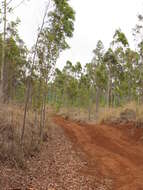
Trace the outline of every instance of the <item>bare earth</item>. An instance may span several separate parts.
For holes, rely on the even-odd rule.
[[[60,117],[55,118],[56,123],[64,128],[66,133],[75,144],[85,153],[88,158],[87,160],[88,164],[88,169],[83,169],[82,173],[85,175],[91,175],[99,177],[99,179],[105,178],[106,179],[111,179],[112,181],[111,189],[116,190],[143,190],[143,143],[141,142],[143,135],[143,129],[137,129],[133,128],[130,124],[126,126],[113,126],[115,127],[110,126],[100,125],[101,126],[95,125],[79,124],[68,121],[66,121]]]
[[[74,122],[65,120],[59,116],[53,118],[54,125],[49,128],[48,135],[48,139],[43,148],[40,155],[32,158],[27,161],[27,169],[23,170],[11,168],[0,163],[0,190],[23,190],[72,190],[143,190],[143,147],[142,138],[143,130],[130,127],[131,125],[119,127],[121,126],[116,127],[101,125],[93,125],[81,124]]]

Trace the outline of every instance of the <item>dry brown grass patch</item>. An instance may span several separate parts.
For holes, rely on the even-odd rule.
[[[25,159],[26,158],[30,156],[34,156],[37,151],[38,153],[40,149],[39,140],[39,130],[40,132],[39,126],[40,126],[39,122],[40,122],[38,117],[36,125],[35,127],[35,117],[34,112],[30,111],[28,111],[25,130],[23,145],[23,147],[21,147],[20,139],[21,135],[23,119],[23,114],[24,110],[22,106],[10,105],[4,105],[0,104],[0,161],[5,162],[22,167],[23,167],[25,162],[24,163]],[[47,130],[45,130],[43,134],[43,140],[47,140],[46,139]]]
[[[130,121],[136,123],[140,122],[143,123],[143,105],[138,105],[134,102],[131,102],[121,107],[115,108],[104,108],[100,110],[99,114],[98,123],[102,123],[107,121],[108,122],[114,123],[114,121],[117,122],[122,122],[126,121],[126,122]]]

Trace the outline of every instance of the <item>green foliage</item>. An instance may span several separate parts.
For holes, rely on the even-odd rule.
[[[8,98],[22,102],[25,97],[26,87],[28,79],[30,78],[31,86],[30,99],[32,107],[37,110],[40,110],[44,103],[44,100],[49,102],[59,110],[61,106],[72,106],[89,108],[90,106],[98,103],[103,106],[103,105],[116,106],[128,101],[136,100],[141,101],[143,93],[143,45],[142,30],[143,28],[142,23],[143,19],[142,15],[138,15],[139,22],[134,31],[135,36],[139,35],[137,50],[133,50],[131,49],[126,35],[119,29],[116,30],[109,48],[105,50],[104,46],[101,40],[98,41],[93,53],[93,57],[90,63],[85,64],[85,66],[78,61],[74,65],[69,59],[63,69],[64,70],[55,69],[56,62],[62,51],[63,51],[69,47],[67,39],[73,37],[75,15],[74,11],[70,5],[68,0],[52,0],[52,8],[50,12],[47,16],[42,29],[39,34],[37,46],[32,48],[32,53],[34,52],[35,57],[34,61],[21,38],[19,37],[18,30],[19,18],[14,22],[8,22],[7,27],[7,32],[5,44],[5,62],[6,60],[5,69],[5,74]],[[2,34],[0,34],[0,57],[2,56],[2,46],[3,42]],[[0,67],[2,63],[0,58]]]
[[[124,33],[120,31],[122,30],[118,29],[118,31],[117,29],[114,35],[114,39],[115,39],[114,43],[119,43],[119,42],[123,44],[124,47],[128,46],[129,44],[127,39]]]
[[[103,106],[108,104],[110,106],[117,106],[122,104],[127,101],[136,101],[140,99],[142,95],[143,73],[142,58],[143,60],[142,51],[142,43],[139,44],[139,51],[134,51],[130,49],[128,41],[124,33],[117,29],[113,37],[112,46],[105,51],[102,41],[98,41],[95,50],[93,50],[94,55],[91,63],[87,63],[83,69],[79,61],[74,66],[71,61],[68,61],[62,71],[56,69],[55,77],[51,85],[53,86],[53,90],[57,95],[56,103],[60,100],[59,106],[75,106],[88,108],[98,102]]]

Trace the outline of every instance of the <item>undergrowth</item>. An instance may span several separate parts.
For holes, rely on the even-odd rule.
[[[74,107],[66,108],[61,108],[59,112],[58,113],[66,118],[72,119],[72,120],[84,122],[99,123],[107,122],[111,123],[115,121],[117,122],[132,121],[136,123],[141,122],[139,123],[143,123],[143,105],[139,105],[135,102],[132,102],[128,103],[119,107],[109,107],[111,108],[105,107],[100,107],[98,114],[95,113],[95,108],[94,104],[90,114],[90,121],[89,118],[89,110],[81,108],[72,108]]]
[[[124,118],[129,121],[137,122],[139,121],[143,122],[143,105],[137,105],[137,103],[135,102],[131,102],[129,103],[128,103],[122,106],[114,108],[106,108],[100,109],[98,120],[98,123],[102,123],[104,121],[111,120],[111,122],[117,119],[119,120],[123,120],[121,119]]]
[[[26,125],[24,137],[23,146],[21,146],[20,139],[21,135],[23,118],[23,114],[24,110],[22,106],[10,105],[2,105],[1,103],[0,108],[0,161],[2,162],[6,162],[14,166],[23,167],[25,167],[25,159],[33,156],[40,151],[40,148],[41,144],[39,144],[39,128],[40,122],[38,117],[37,121],[35,126],[35,117],[34,112],[30,111],[29,110],[27,118],[26,122]],[[46,140],[47,136],[47,129],[45,129],[42,140]]]

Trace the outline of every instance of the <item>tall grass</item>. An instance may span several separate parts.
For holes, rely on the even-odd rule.
[[[137,122],[139,121],[143,122],[143,104],[139,105],[135,102],[132,102],[128,103],[122,106],[115,108],[104,108],[100,109],[98,121],[98,123],[100,123],[107,120],[120,118],[121,114],[127,111],[128,110],[133,111],[135,114],[135,118],[131,118],[135,121],[133,122]]]
[[[24,162],[27,157],[35,155],[35,153],[39,151],[40,150],[39,139],[39,133],[40,117],[38,116],[37,122],[35,126],[35,117],[34,112],[30,111],[28,111],[28,115],[26,123],[23,146],[21,146],[20,140],[22,128],[23,117],[23,113],[24,111],[23,106],[11,105],[6,105],[0,104],[0,161],[5,162],[7,161],[11,164],[17,165],[18,166],[23,167],[25,162]]]
[[[82,109],[70,107],[71,108],[61,108],[59,112],[58,113],[63,116],[78,121],[88,122],[97,123],[101,123],[104,121],[111,120],[115,120],[118,118],[120,118],[121,114],[126,111],[129,110],[135,113],[136,118],[131,118],[135,121],[133,122],[139,122],[137,121],[143,122],[143,105],[139,105],[135,102],[131,102],[129,103],[128,103],[119,107],[114,107],[116,108],[110,107],[112,108],[104,107],[100,107],[98,114],[96,116],[95,109],[95,105],[92,106],[91,113],[90,122],[89,119],[88,115],[89,117],[88,109],[86,109],[80,108]]]

